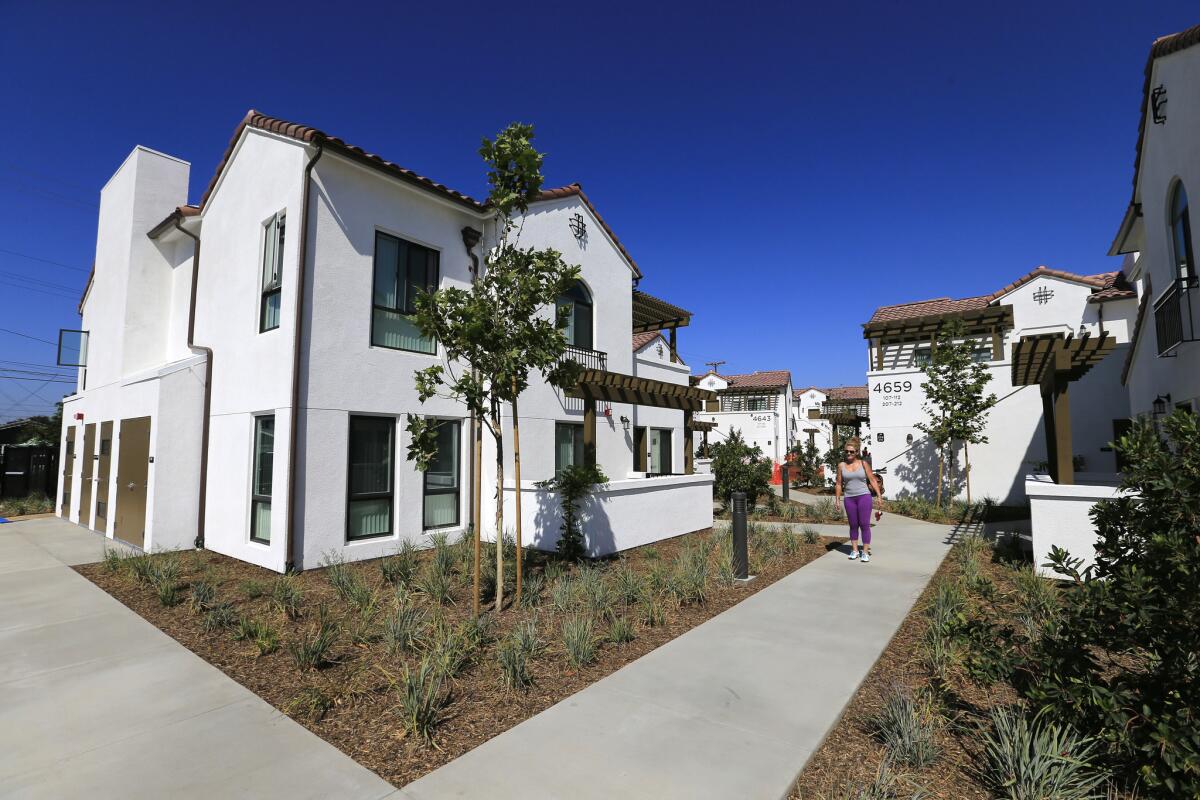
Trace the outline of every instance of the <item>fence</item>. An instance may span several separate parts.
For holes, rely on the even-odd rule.
[[[56,496],[58,483],[58,468],[59,454],[57,446],[6,445],[0,448],[0,499],[24,497],[31,494],[44,495],[52,498]]]

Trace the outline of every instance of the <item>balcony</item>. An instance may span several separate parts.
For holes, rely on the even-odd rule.
[[[1196,284],[1195,279],[1182,278],[1173,282],[1172,286],[1154,303],[1154,313],[1158,356],[1163,357],[1173,355],[1172,351],[1184,342],[1196,341],[1192,294]]]
[[[563,360],[573,360],[584,369],[607,371],[607,352],[599,351],[568,345],[563,356]]]

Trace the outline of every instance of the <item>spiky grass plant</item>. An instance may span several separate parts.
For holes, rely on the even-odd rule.
[[[158,598],[162,606],[167,607],[172,607],[178,605],[183,599],[181,589],[179,584],[173,581],[160,581],[155,586]]]
[[[349,633],[352,641],[356,644],[369,644],[379,639],[382,635],[377,624],[377,620],[381,606],[379,594],[374,590],[367,590],[355,598],[351,604],[353,611],[349,621],[350,625]]]
[[[579,605],[581,593],[577,580],[567,576],[563,576],[551,587],[550,598],[553,609],[560,612],[571,612]]]
[[[654,594],[645,594],[639,603],[638,608],[638,620],[640,624],[647,628],[661,627],[666,622],[666,611],[660,597]]]
[[[415,670],[405,666],[401,675],[393,684],[397,697],[397,711],[406,733],[430,742],[437,727],[441,722],[444,709],[448,701],[448,695],[443,690],[445,676],[429,660],[423,660]]]
[[[268,584],[259,580],[251,579],[242,581],[238,586],[241,591],[248,599],[253,600],[270,594],[270,588]]]
[[[524,579],[520,604],[523,608],[534,609],[540,605],[545,588],[545,579],[542,574],[534,572],[527,575]]]
[[[269,654],[277,649],[279,644],[278,633],[274,628],[264,621],[248,617],[242,617],[234,629],[234,639],[248,641],[254,644],[258,650],[260,656]]]
[[[1019,708],[1002,706],[991,709],[990,724],[981,727],[979,735],[983,748],[983,758],[978,767],[979,777],[995,797],[1010,800],[1090,800],[1103,797],[1103,788],[1109,777],[1099,764],[1100,750],[1096,739],[1081,735],[1068,726],[1061,726],[1040,714],[1031,719]]]
[[[537,617],[535,616],[516,624],[508,637],[520,646],[530,658],[536,658],[544,652],[547,643],[540,636]]]
[[[430,561],[419,573],[414,583],[414,588],[427,596],[431,602],[442,605],[453,604],[453,581],[452,574],[439,566],[436,561]]]
[[[932,677],[942,686],[948,684],[957,666],[962,662],[963,656],[961,647],[956,639],[944,629],[931,624],[927,629],[921,641],[921,657],[923,664]]]
[[[823,795],[822,800],[905,800],[923,800],[931,795],[923,788],[913,784],[909,776],[895,772],[890,761],[885,758],[876,769],[875,773],[867,781],[847,780],[840,788],[832,789]]]
[[[405,540],[396,552],[379,560],[379,567],[384,581],[395,586],[405,587],[412,581],[418,566],[418,559],[417,550],[411,541]]]
[[[277,577],[271,587],[271,603],[272,607],[284,614],[288,619],[297,620],[302,612],[304,594],[297,578],[291,574]]]
[[[709,575],[707,556],[703,551],[690,545],[686,545],[679,553],[666,583],[665,592],[677,606],[704,603],[707,597]]]
[[[644,578],[627,563],[623,562],[612,571],[612,579],[614,590],[619,601],[628,606],[636,603],[641,596],[644,584]]]
[[[632,622],[626,616],[617,616],[610,625],[607,636],[608,641],[617,644],[624,644],[633,640],[634,636],[634,630]]]
[[[928,696],[920,696],[904,685],[895,685],[886,695],[883,706],[871,723],[875,734],[887,749],[889,757],[895,761],[920,770],[934,763],[942,752],[936,740],[937,715],[932,699]]]
[[[1013,571],[1012,580],[1016,592],[1014,599],[1024,614],[1034,617],[1052,617],[1058,614],[1061,604],[1060,590],[1053,581],[1038,574],[1033,565],[1023,565]]]
[[[210,633],[234,627],[238,624],[239,618],[232,605],[227,602],[216,602],[202,615],[201,626],[205,632]]]
[[[313,722],[320,721],[328,710],[333,707],[334,701],[318,687],[309,686],[301,690],[285,707],[286,713],[293,716],[302,716]]]
[[[106,570],[111,574],[115,574],[121,571],[124,567],[124,563],[128,557],[120,550],[116,548],[106,546],[103,551],[102,562]]]
[[[425,659],[446,678],[452,678],[458,675],[472,659],[476,651],[471,635],[461,626],[452,626],[442,616],[436,616],[430,626],[429,633],[426,639],[426,648]]]
[[[433,552],[432,563],[441,571],[449,575],[453,574],[454,565],[458,559],[456,552],[452,549],[449,539],[449,534],[443,531],[435,531],[427,535],[431,543]]]
[[[577,579],[584,606],[589,611],[598,616],[605,616],[610,613],[613,601],[611,589],[603,571],[595,567],[582,567],[579,572]]]
[[[819,532],[815,528],[810,525],[804,527],[801,535],[804,543],[808,545],[813,545],[819,543],[821,537]]]
[[[211,583],[203,580],[199,580],[192,583],[190,587],[189,596],[189,606],[194,613],[201,613],[207,611],[211,608],[214,602],[216,593],[215,588]]]
[[[298,669],[302,671],[319,669],[330,661],[330,652],[340,635],[340,626],[331,616],[324,605],[318,608],[318,623],[316,627],[303,630],[288,643],[287,649]]]
[[[140,584],[147,585],[153,585],[153,567],[150,555],[144,553],[129,556],[123,559],[122,565],[126,573],[131,579]]]
[[[341,555],[335,551],[329,551],[322,557],[321,566],[325,568],[325,574],[328,581],[342,599],[351,602],[351,597],[360,596],[365,587],[359,574],[347,563]]]
[[[497,661],[505,687],[510,690],[521,690],[528,689],[533,683],[533,679],[528,670],[530,655],[515,638],[510,636],[501,643],[497,650]]]
[[[561,629],[562,640],[569,664],[574,667],[579,668],[589,665],[595,661],[597,653],[597,645],[595,627],[592,618],[580,615],[573,615],[563,621]]]
[[[384,620],[383,640],[391,653],[412,652],[416,649],[428,626],[428,613],[414,604],[405,596],[397,602],[397,606]]]

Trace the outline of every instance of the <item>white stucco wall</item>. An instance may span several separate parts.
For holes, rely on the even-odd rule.
[[[681,361],[672,362],[669,346],[662,339],[654,339],[634,353],[633,368],[634,375],[677,385],[689,385],[690,368]],[[683,473],[685,466],[685,449],[683,422],[683,411],[676,409],[661,408],[642,406],[632,406],[630,437],[634,427],[658,428],[671,430],[672,472]],[[635,442],[630,439],[631,460],[629,470],[623,477],[634,477],[641,474],[634,471],[634,456],[632,452]],[[646,437],[647,448],[646,465],[650,465],[650,435]],[[697,434],[694,439],[697,444],[701,439]]]
[[[1121,493],[1111,476],[1082,473],[1077,476],[1077,485],[1057,485],[1045,475],[1031,475],[1026,477],[1025,492],[1030,499],[1034,565],[1045,576],[1063,578],[1044,566],[1052,546],[1064,547],[1073,557],[1083,559],[1082,569],[1092,565],[1095,559],[1096,530],[1090,516],[1091,509],[1099,500],[1116,498]]]

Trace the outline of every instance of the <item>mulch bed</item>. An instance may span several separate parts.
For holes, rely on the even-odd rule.
[[[753,537],[776,541],[775,545],[754,546],[750,564],[758,579],[748,584],[729,584],[712,577],[705,603],[680,606],[665,605],[665,624],[650,628],[636,622],[634,640],[623,645],[604,642],[594,664],[577,669],[569,667],[559,633],[562,620],[571,614],[551,608],[549,580],[538,609],[510,607],[494,618],[497,640],[519,623],[535,617],[548,648],[529,665],[535,684],[527,691],[505,689],[495,655],[496,644],[487,644],[468,665],[451,679],[451,696],[446,716],[430,743],[403,733],[391,680],[419,662],[417,655],[392,655],[380,640],[357,644],[344,632],[332,650],[332,663],[317,671],[298,669],[286,647],[299,631],[315,628],[320,603],[349,630],[355,613],[332,588],[325,569],[305,571],[294,578],[304,592],[304,614],[295,621],[270,607],[269,588],[280,576],[261,568],[208,551],[194,551],[173,555],[182,562],[181,588],[201,579],[216,586],[216,600],[231,602],[239,615],[266,621],[278,631],[280,647],[261,657],[252,642],[234,641],[229,631],[204,632],[200,613],[192,611],[186,602],[164,608],[154,588],[139,582],[124,569],[111,569],[104,563],[76,567],[79,572],[185,646],[395,786],[403,786],[556,703],[772,584],[841,543],[825,537],[807,545],[797,536],[788,548],[778,547],[778,536]],[[606,570],[625,562],[641,573],[664,572],[685,546],[698,544],[705,531],[635,549],[598,565]],[[452,624],[464,622],[472,615],[466,575],[456,574],[453,604],[435,607],[420,594],[411,595]],[[384,598],[382,614],[391,611],[395,588],[383,581],[377,561],[347,565]],[[333,704],[325,713],[308,713],[297,699],[317,690]],[[543,556],[532,556],[526,574],[543,570],[548,562]],[[634,619],[636,610],[617,603],[614,613]],[[264,583],[268,596],[250,597]],[[431,550],[420,553],[422,565],[432,557]],[[487,546],[483,556],[494,558],[494,549]]]
[[[869,782],[886,755],[885,747],[874,737],[872,721],[883,707],[885,697],[896,685],[905,685],[916,691],[929,689],[932,677],[923,665],[921,642],[928,623],[923,613],[940,580],[956,577],[960,569],[952,554],[946,558],[923,593],[819,749],[812,756],[790,794],[791,800],[813,800],[840,796],[849,782]],[[905,774],[911,783],[924,789],[929,797],[951,800],[988,800],[989,794],[974,777],[970,768],[979,761],[974,732],[974,721],[985,717],[992,706],[1016,703],[1018,694],[1007,683],[980,686],[965,679],[955,680],[947,699],[949,716],[957,723],[944,725],[938,738],[943,753],[936,763],[920,771],[897,765],[893,770]],[[1011,585],[1009,568],[1000,562],[983,563],[981,573],[992,579],[1002,591]]]

